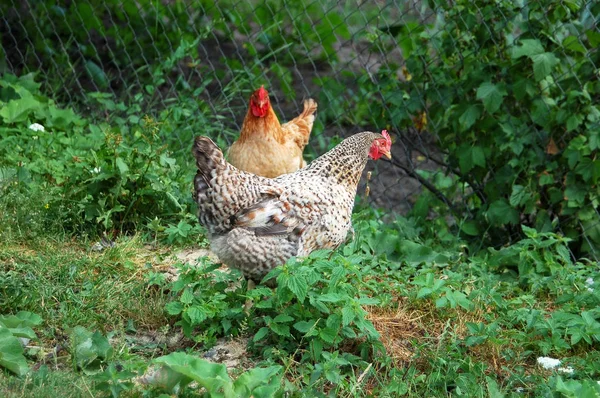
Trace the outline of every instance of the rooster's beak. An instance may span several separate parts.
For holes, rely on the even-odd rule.
[[[390,160],[392,159],[391,152],[389,151],[382,151],[382,154]]]

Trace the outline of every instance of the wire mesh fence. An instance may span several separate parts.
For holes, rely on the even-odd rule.
[[[520,223],[535,227],[540,231],[560,231],[575,240],[575,256],[595,256],[600,240],[597,185],[596,138],[600,132],[597,102],[600,95],[598,5],[593,1],[538,2],[472,1],[222,1],[186,0],[92,1],[10,0],[0,6],[1,38],[0,71],[17,74],[36,73],[46,92],[61,103],[82,109],[97,118],[117,118],[122,109],[98,114],[93,107],[107,93],[127,106],[137,105],[143,113],[157,114],[191,98],[198,109],[190,108],[182,117],[193,118],[208,111],[216,116],[208,120],[224,132],[221,144],[230,144],[240,130],[250,92],[264,83],[281,120],[289,120],[300,112],[303,98],[314,97],[320,106],[311,138],[309,159],[325,151],[337,135],[343,137],[362,130],[389,129],[396,138],[392,161],[368,165],[377,170],[370,183],[370,202],[394,215],[415,212],[425,219],[445,215],[463,236],[509,236],[496,242],[504,242],[521,234]],[[181,129],[176,133],[180,146],[188,148],[192,136],[204,132]]]

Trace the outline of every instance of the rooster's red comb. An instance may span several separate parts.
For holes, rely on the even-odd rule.
[[[261,85],[261,87],[255,91],[256,96],[257,94],[258,99],[263,100],[267,98],[268,98],[268,93],[266,89],[265,90],[264,85]]]

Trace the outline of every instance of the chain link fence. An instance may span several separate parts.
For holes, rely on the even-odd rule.
[[[598,78],[600,34],[597,3],[590,1],[540,2],[462,1],[225,1],[183,0],[93,1],[9,0],[0,6],[1,38],[0,71],[17,74],[36,73],[46,91],[59,102],[109,120],[119,113],[95,114],[89,93],[108,93],[126,104],[139,101],[143,112],[153,114],[177,105],[183,92],[220,117],[213,120],[229,132],[223,138],[230,144],[241,128],[250,91],[265,83],[280,120],[288,120],[300,113],[303,98],[314,97],[319,105],[308,158],[324,152],[336,135],[344,137],[363,130],[390,129],[395,140],[392,162],[371,162],[370,203],[387,210],[388,214],[405,214],[416,208],[425,219],[434,217],[445,207],[448,223],[459,225],[459,232],[471,236],[489,234],[482,220],[505,227],[498,233],[519,236],[521,222],[545,230],[559,230],[579,241],[576,254],[595,257],[600,235],[596,187],[576,167],[596,174],[595,145],[589,146],[599,128],[594,104],[599,98]],[[574,174],[556,172],[564,154]],[[506,168],[517,160],[531,164],[512,173]],[[589,150],[574,147],[572,141],[583,134]],[[192,134],[180,133],[180,146],[189,147]],[[510,157],[494,158],[504,151],[512,151]],[[497,192],[512,183],[505,196]],[[480,221],[462,223],[480,214]],[[553,176],[539,184],[543,173]],[[593,192],[578,190],[587,184]]]

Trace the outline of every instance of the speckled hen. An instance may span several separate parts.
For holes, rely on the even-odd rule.
[[[381,134],[365,132],[354,135],[344,140],[333,149],[311,162],[307,167],[274,179],[269,179],[241,171],[226,162],[220,149],[207,137],[196,137],[192,151],[199,169],[194,181],[195,189],[194,198],[198,205],[199,222],[207,229],[212,251],[228,266],[238,268],[250,279],[259,281],[273,268],[284,263],[292,256],[302,257],[318,249],[335,248],[344,242],[351,225],[351,216],[359,179],[369,157],[376,160],[383,156],[390,158],[391,140],[385,129]]]

